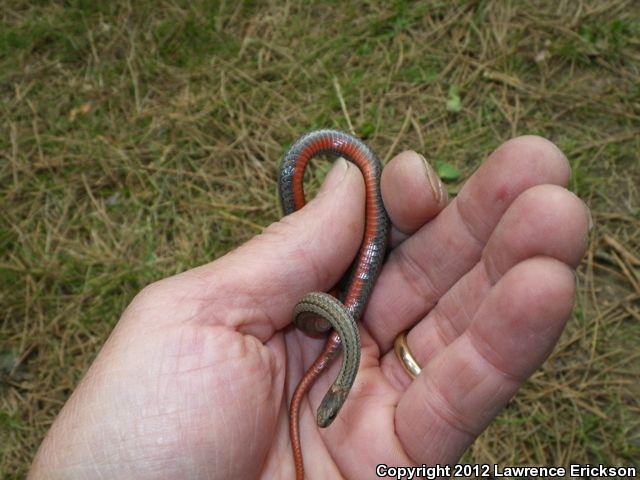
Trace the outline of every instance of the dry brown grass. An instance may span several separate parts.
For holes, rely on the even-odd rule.
[[[575,169],[571,187],[592,207],[595,225],[588,254],[579,272],[579,295],[574,316],[554,353],[464,457],[474,463],[565,465],[574,462],[637,464],[640,453],[640,209],[638,188],[640,184],[640,13],[633,1],[443,2],[355,2],[346,7],[324,3],[248,4],[197,2],[23,2],[9,0],[0,11],[0,130],[0,477],[22,478],[42,437],[133,295],[148,283],[218,257],[261,230],[278,216],[275,198],[276,165],[287,143],[306,130],[322,126],[353,129],[386,159],[408,147],[422,152],[433,162],[456,167],[466,179],[490,151],[515,134],[534,133],[549,137],[565,151]]]

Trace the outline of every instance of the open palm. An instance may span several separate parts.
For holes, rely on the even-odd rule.
[[[362,332],[363,354],[357,381],[336,421],[325,431],[315,427],[315,410],[337,372],[338,362],[318,380],[301,410],[302,449],[308,478],[372,478],[377,464],[404,465],[454,462],[550,353],[571,311],[575,289],[573,271],[585,250],[589,215],[583,203],[564,188],[569,176],[568,162],[552,144],[538,137],[522,137],[506,143],[491,156],[447,207],[441,184],[416,153],[406,152],[390,162],[382,176],[383,197],[393,225],[392,249],[364,314]],[[356,167],[338,161],[316,198],[300,211],[269,227],[264,233],[219,260],[149,286],[131,303],[87,374],[57,418],[34,461],[29,478],[293,478],[293,460],[288,434],[287,404],[297,383],[324,343],[290,328],[293,305],[308,291],[329,290],[347,268],[360,243],[363,229],[364,183]],[[414,382],[407,376],[393,352],[394,338],[408,329],[408,344],[423,369]]]

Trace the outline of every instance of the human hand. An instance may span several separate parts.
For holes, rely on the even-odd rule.
[[[315,427],[315,410],[336,374],[339,361],[315,383],[301,412],[302,447],[308,478],[371,478],[377,464],[404,465],[454,462],[550,353],[570,315],[575,289],[573,272],[585,250],[589,216],[584,204],[564,188],[569,176],[568,162],[555,146],[537,136],[512,139],[491,155],[448,206],[441,184],[416,153],[404,152],[386,166],[382,180],[383,197],[394,227],[391,253],[377,282],[363,318],[361,364],[356,383],[336,421],[325,431]],[[141,292],[129,306],[97,358],[57,418],[34,461],[29,478],[293,478],[293,460],[288,435],[287,402],[303,372],[321,350],[323,342],[288,327],[294,305],[306,292],[330,289],[348,267],[360,244],[363,229],[364,185],[357,168],[339,160],[330,173],[320,193],[306,207],[266,229],[263,234],[212,263],[155,283]],[[394,338],[408,328],[408,345],[422,367],[422,374],[412,382],[393,353]]]

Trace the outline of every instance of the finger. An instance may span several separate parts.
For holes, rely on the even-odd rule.
[[[400,401],[396,414],[396,430],[406,451],[417,463],[454,462],[506,404],[523,382],[544,360],[551,352],[571,312],[575,290],[574,274],[567,265],[554,259],[543,257],[536,257],[516,265],[500,279],[481,306],[468,330],[450,346],[428,363]]]
[[[540,184],[565,185],[569,177],[569,167],[566,158],[552,143],[540,137],[527,136],[510,140],[497,149],[469,180],[460,193],[439,215],[391,252],[370,299],[364,321],[366,326],[383,351],[388,350],[397,333],[417,323],[435,304],[440,297],[478,262],[487,240],[504,213],[515,198],[530,187]]]
[[[590,223],[590,215],[585,203],[574,194],[563,188],[552,185],[541,185],[532,188],[520,195],[497,226],[483,253],[483,259],[489,277],[494,283],[516,263],[527,258],[540,254],[556,258],[573,267],[577,267],[586,250],[588,241],[587,235]]]
[[[590,222],[590,216],[586,205],[576,196],[563,188],[551,185],[541,185],[528,189],[514,201],[500,221],[489,240],[479,263],[456,283],[438,302],[428,315],[410,330],[407,336],[407,344],[419,365],[425,365],[465,331],[490,290],[508,270],[523,260],[539,256],[551,257],[572,267],[577,266],[587,247],[587,234]],[[397,387],[406,388],[411,381],[393,351],[389,351],[382,359],[382,367],[388,377]]]
[[[389,215],[393,226],[391,234],[391,245],[394,246],[416,231],[433,218],[446,206],[448,199],[446,190],[435,172],[423,156],[413,151],[405,151],[393,158],[384,168],[381,179],[381,191],[385,207]]]
[[[340,158],[334,164],[317,195],[304,207],[266,228],[263,233],[216,261],[189,272],[210,283],[208,302],[220,309],[220,305],[229,305],[224,315],[212,311],[227,325],[233,325],[245,333],[250,333],[263,339],[268,338],[277,330],[291,322],[294,304],[309,291],[327,291],[335,284],[348,268],[357,251],[362,239],[364,220],[364,181],[358,167]]]
[[[147,317],[153,318],[156,309],[160,319],[167,307],[164,303],[179,299],[183,305],[182,317],[215,325],[223,325],[257,337],[264,341],[271,337],[274,332],[292,321],[293,306],[306,292],[329,289],[347,269],[361,242],[364,220],[364,180],[357,167],[339,158],[334,164],[316,197],[300,210],[267,227],[263,233],[215,261],[152,284],[142,291],[128,309],[132,313],[143,308]]]

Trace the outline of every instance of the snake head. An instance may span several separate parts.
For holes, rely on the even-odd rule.
[[[333,384],[332,386],[323,399],[317,411],[317,424],[322,428],[326,428],[333,422],[343,405],[347,397],[349,390],[340,388]]]

